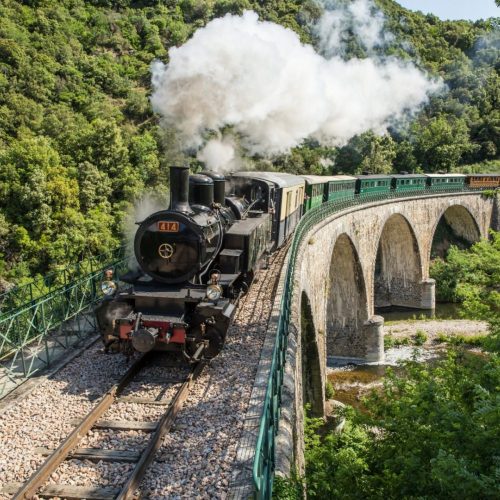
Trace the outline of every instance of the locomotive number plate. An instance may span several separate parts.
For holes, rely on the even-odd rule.
[[[178,232],[179,230],[179,222],[175,221],[159,221],[158,224],[158,231],[163,232]]]

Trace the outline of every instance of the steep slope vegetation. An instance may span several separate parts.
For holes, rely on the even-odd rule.
[[[167,48],[184,43],[194,31],[215,17],[252,8],[262,17],[294,29],[305,43],[315,42],[309,25],[322,14],[316,1],[276,0],[267,2],[243,0],[201,1],[62,0],[57,3],[47,0],[3,1],[0,6],[0,289],[23,280],[116,246],[121,238],[124,215],[131,203],[147,189],[164,191],[167,185],[165,165],[177,159],[169,146],[175,138],[161,130],[149,104],[150,64],[156,57],[167,61]],[[433,170],[498,158],[499,139],[499,46],[494,34],[499,25],[492,20],[477,23],[440,21],[436,18],[408,12],[391,0],[378,0],[397,39],[386,51],[417,60],[418,64],[445,79],[451,92],[432,101],[410,129],[381,137],[368,133],[355,138],[343,149],[325,149],[311,142],[272,162],[256,160],[261,166],[297,172],[321,172],[320,157],[333,160],[333,171],[354,172],[363,169],[389,172],[392,168],[410,170],[422,166]],[[344,57],[364,56],[354,37]]]

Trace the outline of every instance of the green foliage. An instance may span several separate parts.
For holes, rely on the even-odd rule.
[[[328,399],[332,399],[335,393],[333,385],[328,379],[325,385],[325,398]]]
[[[303,488],[303,484],[300,478],[294,473],[291,478],[287,478],[279,476],[275,476],[273,484],[273,498],[283,500],[302,500],[304,497]]]
[[[395,345],[395,339],[393,338],[391,334],[385,334],[384,337],[384,349],[386,350],[394,347]]]
[[[363,415],[348,409],[346,426],[341,434],[330,433],[323,437],[317,432],[323,422],[319,419],[306,418],[306,475],[305,480],[308,499],[336,498],[354,499],[363,498],[495,498],[499,497],[497,430],[500,425],[500,414],[498,410],[498,386],[500,382],[500,363],[497,354],[487,359],[452,351],[446,359],[431,367],[413,362],[406,363],[403,376],[389,371],[382,390],[373,393],[365,402],[368,413]]]
[[[437,287],[436,295],[439,300],[461,302],[464,316],[479,319],[484,319],[495,323],[500,317],[500,292],[497,287],[500,282],[500,233],[492,231],[490,240],[483,240],[475,244],[468,250],[460,250],[455,247],[451,247],[447,255],[446,261],[438,259],[432,263],[430,275],[436,280]]]
[[[246,9],[254,9],[262,19],[274,21],[295,31],[306,44],[316,42],[310,25],[321,16],[322,8],[315,0],[274,0],[267,2],[249,0],[183,1],[76,0],[57,2],[4,0],[0,5],[0,227],[0,276],[2,283],[19,281],[96,252],[100,253],[120,239],[125,210],[145,189],[166,190],[166,165],[178,159],[171,131],[161,131],[149,103],[151,62],[156,58],[168,60],[168,48],[182,44],[200,27],[216,16],[241,13]],[[393,170],[454,169],[481,171],[500,168],[498,161],[500,142],[498,26],[494,20],[474,23],[444,21],[405,10],[391,0],[377,0],[387,17],[387,27],[396,35],[385,54],[411,59],[432,74],[442,76],[450,91],[432,99],[409,129],[393,130],[381,137],[369,132],[353,139],[343,148],[321,147],[312,139],[275,160],[253,159],[255,167],[299,173],[328,174],[332,172],[356,173],[366,170],[383,173]],[[367,56],[353,35],[344,57]]]
[[[349,144],[341,148],[338,152],[335,163],[338,168],[346,173],[354,173],[359,174],[365,171],[373,173],[386,174],[391,172],[393,168],[393,162],[397,155],[396,144],[390,135],[378,136],[371,132],[367,132],[352,139]]]
[[[421,346],[426,342],[428,338],[427,334],[423,331],[421,330],[417,330],[416,334],[414,337],[413,341],[416,346]]]
[[[450,171],[458,164],[460,159],[467,153],[473,151],[474,147],[470,140],[468,127],[464,119],[454,117],[438,116],[430,119],[426,119],[416,122],[413,128],[413,133],[417,138],[415,152],[416,159],[420,166],[426,171]]]
[[[83,259],[87,256],[103,252],[119,243],[124,208],[142,192],[144,187],[164,189],[165,177],[160,168],[161,143],[148,99],[149,65],[154,57],[165,57],[169,23],[178,22],[176,40],[185,39],[189,34],[174,5],[169,9],[158,2],[143,2],[140,8],[132,8],[130,1],[110,2],[21,2],[7,0],[0,5],[0,210],[1,233],[0,242],[2,288],[9,282],[21,282],[26,277]]]

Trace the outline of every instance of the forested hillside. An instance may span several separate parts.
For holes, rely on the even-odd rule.
[[[120,244],[124,216],[131,203],[146,190],[166,190],[166,166],[173,160],[168,145],[174,138],[161,130],[149,104],[151,62],[158,58],[167,62],[167,48],[184,43],[196,29],[216,17],[253,8],[261,17],[294,29],[305,43],[315,43],[310,24],[321,15],[321,7],[314,0],[287,0],[261,1],[239,0],[206,1],[198,0],[117,1],[107,0],[30,0],[23,1],[3,0],[0,5],[0,289]],[[297,172],[323,172],[319,159],[328,159],[330,172],[410,170],[453,169],[464,165],[491,162],[480,168],[494,169],[500,146],[499,78],[500,60],[498,20],[479,22],[441,22],[436,17],[410,13],[391,0],[377,0],[395,37],[385,52],[414,60],[419,66],[444,79],[450,91],[435,97],[409,128],[397,129],[382,138],[366,132],[341,149],[329,149],[310,143],[272,161],[256,159],[257,165]],[[364,57],[363,49],[353,36],[343,57]]]

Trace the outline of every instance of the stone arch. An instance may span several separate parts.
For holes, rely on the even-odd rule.
[[[451,205],[443,210],[437,219],[432,229],[431,236],[431,241],[429,258],[438,257],[444,257],[451,244],[454,244],[465,249],[480,240],[481,232],[478,223],[470,211],[462,205]]]
[[[402,214],[393,214],[386,220],[381,232],[377,247],[376,260],[374,268],[374,299],[375,307],[399,306],[420,308],[421,304],[422,286],[422,261],[418,242],[412,227],[407,219]]]
[[[302,388],[303,404],[310,404],[312,416],[324,416],[324,391],[321,374],[321,366],[317,336],[317,332],[315,326],[310,302],[306,292],[303,291],[301,297],[301,333],[302,357],[301,361],[302,371]]]
[[[337,238],[332,253],[329,274],[329,289],[327,295],[327,356],[332,357],[366,358],[368,346],[365,338],[364,326],[369,316],[366,288],[362,267],[357,251],[350,237],[344,233]]]

